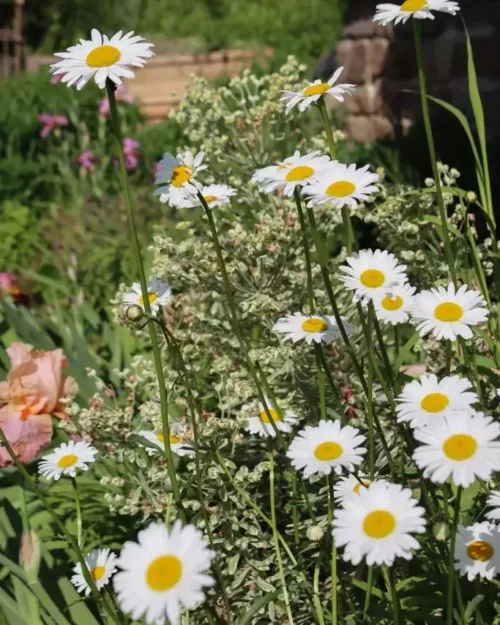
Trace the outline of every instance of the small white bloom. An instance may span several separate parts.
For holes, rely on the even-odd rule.
[[[466,575],[470,582],[478,576],[490,580],[497,576],[500,570],[500,529],[495,523],[481,522],[468,527],[458,525],[455,554],[455,569],[459,571],[461,575]]]
[[[68,48],[66,52],[54,54],[63,59],[51,65],[51,73],[56,75],[63,74],[62,82],[70,86],[76,83],[77,89],[81,90],[93,76],[96,83],[100,88],[104,88],[108,78],[117,85],[122,83],[122,78],[134,78],[135,74],[129,67],[144,67],[145,59],[155,56],[150,48],[154,46],[132,32],[123,35],[122,30],[109,39],[106,35],[102,35],[97,29],[92,29],[90,41],[81,39],[79,43]]]
[[[97,449],[85,442],[71,440],[67,443],[63,443],[51,453],[43,456],[39,464],[39,473],[47,479],[58,481],[62,475],[66,476],[75,477],[77,468],[83,471],[88,471],[88,464],[93,463],[98,452]]]
[[[379,22],[384,26],[392,22],[396,24],[401,23],[406,23],[410,18],[423,19],[434,19],[433,11],[439,11],[454,15],[460,10],[457,2],[453,0],[406,0],[401,5],[390,3],[385,3],[377,5],[377,12],[373,20]]]
[[[360,490],[368,488],[372,482],[370,479],[365,476],[359,476],[349,475],[345,477],[341,477],[335,485],[334,492],[335,497],[342,503],[347,499],[354,496],[355,497],[359,495]],[[377,479],[377,484],[387,483],[385,480]]]
[[[467,285],[462,285],[456,292],[454,284],[450,283],[447,288],[439,287],[423,291],[416,295],[414,308],[412,312],[412,320],[417,324],[417,329],[422,337],[431,332],[433,337],[438,340],[447,339],[455,342],[460,335],[465,339],[471,339],[473,335],[470,327],[486,321],[489,313],[484,300],[480,292],[473,290],[468,290]]]
[[[486,507],[494,508],[486,514],[486,518],[493,520],[500,520],[500,491],[491,491],[486,503]]]
[[[108,549],[96,549],[85,556],[85,562],[90,575],[94,581],[98,591],[101,590],[110,581],[111,577],[116,570],[116,555]],[[90,594],[91,590],[82,573],[81,563],[77,563],[73,570],[75,574],[71,577],[71,581],[79,593],[84,592],[87,597]]]
[[[440,380],[433,374],[420,376],[419,380],[414,380],[404,386],[402,392],[398,397],[397,418],[399,422],[409,422],[411,427],[423,427],[452,412],[466,410],[479,401],[476,393],[470,391],[472,384],[466,379],[456,375],[447,376]]]
[[[406,265],[399,265],[396,257],[387,251],[375,250],[361,250],[346,260],[347,266],[341,266],[340,270],[344,275],[340,277],[346,288],[355,292],[354,296],[356,300],[384,296],[392,291],[390,290],[407,283]]]
[[[286,103],[286,113],[289,113],[297,104],[301,113],[305,110],[312,104],[316,102],[322,97],[328,95],[343,103],[345,95],[352,95],[355,91],[355,85],[349,84],[335,84],[342,73],[344,68],[340,66],[326,83],[318,79],[311,83],[299,92],[286,91],[282,91],[282,95],[281,100]]]
[[[334,316],[318,315],[304,315],[298,312],[279,319],[277,323],[273,326],[273,331],[285,335],[283,342],[290,340],[294,343],[304,339],[309,345],[313,342],[318,343],[322,342],[329,343],[339,338],[341,335]],[[343,326],[347,334],[351,334],[355,330],[354,326],[342,317]]]
[[[163,523],[153,523],[138,533],[138,542],[126,542],[117,561],[118,566],[123,569],[114,575],[113,583],[120,608],[134,620],[144,618],[147,625],[164,625],[167,617],[171,625],[176,625],[180,622],[181,608],[194,609],[204,602],[205,598],[203,588],[214,584],[213,578],[203,572],[210,568],[214,553],[210,550],[200,531],[192,525],[182,526],[181,522],[177,520],[170,531]]]
[[[178,153],[176,158],[170,153],[165,153],[159,164],[159,170],[156,174],[155,180],[155,184],[161,184],[166,186],[161,186],[154,191],[154,195],[159,195],[160,202],[165,203],[177,208],[186,206],[191,200],[195,206],[197,193],[201,186],[196,179],[197,174],[208,167],[202,164],[204,156],[204,152],[198,152],[195,157],[189,150],[183,154]]]
[[[160,309],[168,303],[172,292],[171,286],[166,282],[156,279],[151,279],[147,285],[149,302],[152,313],[156,314]],[[123,295],[122,301],[124,305],[130,306],[134,305],[139,306],[145,311],[144,301],[140,283],[137,282],[132,285],[131,290]]]
[[[236,195],[236,190],[228,185],[215,184],[201,187],[199,190],[205,201],[210,209],[219,206],[230,203],[232,197]],[[187,195],[183,201],[178,207],[181,208],[187,208],[195,206],[201,206],[201,202],[197,195]]]
[[[366,449],[361,446],[366,439],[357,429],[350,426],[341,427],[340,421],[320,421],[317,427],[306,426],[293,440],[287,452],[287,457],[291,459],[293,467],[297,470],[303,470],[306,477],[319,472],[328,474],[332,471],[340,475],[344,470],[353,471],[355,466],[361,464]]]
[[[256,171],[252,178],[252,182],[257,184],[262,192],[270,193],[280,189],[285,196],[292,196],[296,187],[305,185],[312,179],[323,171],[331,162],[329,157],[317,151],[303,155],[297,150],[293,156],[289,157],[277,165],[263,168]]]
[[[424,510],[413,497],[411,491],[399,485],[374,481],[368,488],[360,488],[359,496],[346,499],[342,508],[336,509],[333,524],[333,534],[335,542],[339,547],[345,546],[344,559],[357,566],[364,557],[368,566],[385,564],[391,566],[397,556],[408,560],[412,559],[412,550],[418,549],[420,545],[412,534],[425,532]]]
[[[424,477],[429,477],[435,483],[445,483],[451,476],[457,485],[468,487],[478,478],[488,481],[493,472],[500,470],[500,444],[497,440],[500,435],[500,425],[490,417],[486,417],[481,413],[473,414],[469,411],[456,411],[436,422],[414,431],[415,438],[423,444],[415,450],[413,457],[416,463],[424,472]]]
[[[407,322],[414,304],[414,294],[416,289],[408,284],[394,286],[384,295],[380,294],[373,298],[374,305],[377,318],[381,321],[395,325]]]
[[[143,430],[138,432],[138,435],[147,440],[152,445],[146,448],[147,453],[151,456],[159,452],[165,452],[165,444],[163,431],[153,431]],[[194,451],[191,444],[187,442],[177,433],[170,433],[170,447],[172,452],[179,456],[194,456]]]
[[[378,174],[369,172],[369,164],[357,170],[355,164],[347,165],[334,161],[314,178],[311,182],[304,187],[303,192],[308,198],[307,207],[328,203],[339,209],[346,205],[350,210],[355,209],[359,203],[370,198],[370,195],[378,191],[376,183],[379,179]]]
[[[275,437],[276,433],[271,423],[263,404],[259,402],[243,405],[242,411],[248,415],[248,420],[246,428],[249,433],[258,435],[262,437]],[[281,418],[273,402],[266,398],[264,399],[269,413],[277,429],[281,432],[288,433],[292,431],[292,427],[296,424],[298,418],[297,415],[290,411],[285,411]]]

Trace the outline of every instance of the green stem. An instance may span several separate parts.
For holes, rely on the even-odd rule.
[[[132,247],[140,282],[144,308],[148,319],[148,327],[156,372],[159,387],[162,424],[165,443],[165,453],[167,468],[175,500],[181,515],[185,518],[185,514],[175,471],[173,456],[171,448],[168,406],[168,395],[165,380],[159,343],[155,325],[151,317],[151,308],[149,300],[147,281],[141,255],[139,241],[132,204],[123,148],[123,142],[115,95],[115,85],[109,78],[106,82],[106,87],[110,108],[110,118],[118,156],[126,211],[131,235]]]
[[[281,556],[281,551],[279,545],[276,516],[275,497],[275,480],[274,455],[272,447],[269,454],[270,468],[269,484],[270,494],[271,520],[272,524],[273,539],[281,582],[282,584],[284,598],[289,624],[293,625],[294,622],[291,610],[289,596],[285,577],[283,564]]]
[[[296,204],[302,235],[305,259],[306,264],[307,282],[308,298],[310,313],[315,313],[312,275],[311,262],[306,224],[302,207],[300,193],[297,187],[294,191],[294,196]]]
[[[337,625],[338,621],[338,609],[337,586],[337,549],[333,535],[332,537],[331,568],[331,613],[332,625]],[[334,495],[333,475],[330,472],[327,477],[328,491],[328,527],[331,528],[333,523],[334,509],[335,504]]]
[[[373,579],[374,575],[372,565],[368,569],[367,585],[366,589],[362,620],[365,621],[367,617],[370,605],[371,598],[373,585]]]
[[[435,180],[437,201],[442,230],[445,249],[445,254],[453,284],[457,284],[450,238],[448,230],[447,216],[439,174],[435,145],[433,136],[428,102],[426,82],[423,60],[421,25],[418,20],[413,20],[414,36],[417,64],[419,85],[421,98],[422,113],[434,179]]]
[[[323,557],[323,553],[324,552],[320,551],[317,559],[314,571],[313,578],[313,599],[315,607],[319,625],[325,625],[324,616],[319,593],[319,578],[321,563]]]
[[[460,485],[457,489],[454,516],[451,526],[450,542],[449,557],[448,578],[447,604],[446,619],[446,625],[453,625],[453,610],[454,588],[455,566],[455,552],[457,528],[459,518],[462,492],[462,488]]]
[[[315,343],[314,348],[315,352],[317,373],[318,379],[318,383],[320,403],[320,412],[321,420],[326,420],[327,418],[326,408],[325,387],[322,367],[321,350],[322,352],[321,346],[317,343]]]
[[[77,524],[77,543],[80,549],[83,549],[83,544],[82,540],[83,530],[81,506],[78,487],[76,479],[72,477],[71,479],[73,487],[74,493],[76,510]]]
[[[396,579],[396,575],[394,565],[391,569],[387,569],[387,575],[389,582],[391,593],[391,601],[393,610],[394,620],[394,625],[403,625],[404,621],[404,617],[402,617],[398,594],[397,595]]]

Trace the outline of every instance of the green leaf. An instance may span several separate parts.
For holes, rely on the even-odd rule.
[[[89,609],[80,595],[76,591],[68,578],[62,578],[58,581],[58,585],[65,600],[70,615],[75,624],[95,625],[99,625],[99,623]]]
[[[274,598],[275,592],[266,595],[258,599],[253,603],[245,614],[236,623],[236,625],[246,625],[251,622],[251,620],[255,614],[256,614],[270,602]]]
[[[419,339],[419,335],[416,331],[406,342],[400,350],[399,354],[396,360],[395,367],[398,371],[402,364],[411,359],[410,358],[411,351]]]
[[[265,592],[273,592],[273,594],[276,590],[274,586],[266,581],[259,577],[256,578],[256,583],[259,588]]]
[[[441,231],[442,225],[441,220],[438,216],[432,215],[427,214],[422,216],[422,221],[427,221],[432,223],[436,225]],[[447,229],[459,238],[462,238],[462,233],[453,225],[447,222]]]

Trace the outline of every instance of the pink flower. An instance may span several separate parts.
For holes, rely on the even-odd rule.
[[[76,395],[78,388],[74,379],[63,375],[63,369],[68,365],[62,350],[44,351],[35,350],[31,345],[16,343],[6,349],[11,359],[11,368],[5,381],[0,383],[0,401],[3,405],[0,409],[0,426],[13,449],[21,462],[26,463],[35,458],[39,452],[49,444],[52,438],[52,416],[62,419],[68,419],[60,400],[64,397]],[[11,458],[5,449],[0,446],[0,466],[4,466],[10,462]]]
[[[63,115],[51,115],[47,113],[43,113],[38,116],[39,121],[43,126],[39,135],[44,138],[48,136],[54,128],[59,127],[67,127],[69,123],[68,118]]]
[[[115,95],[117,102],[133,103],[133,98],[127,91],[125,86],[122,84],[116,88]],[[98,105],[98,109],[99,113],[102,117],[106,117],[109,113],[109,102],[107,98],[103,98]]]
[[[137,166],[139,158],[139,143],[135,140],[128,137],[123,140],[123,147],[125,158],[125,164],[128,171],[134,170]]]
[[[87,149],[81,153],[77,159],[77,161],[81,166],[82,169],[87,170],[93,170],[94,168],[95,157],[92,151]]]

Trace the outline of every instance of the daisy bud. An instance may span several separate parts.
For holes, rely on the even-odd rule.
[[[28,579],[33,581],[37,579],[41,558],[40,540],[35,532],[25,530],[22,535],[20,553],[20,561],[27,575]]]
[[[313,542],[318,542],[322,539],[324,535],[324,531],[321,527],[317,525],[313,525],[313,526],[308,527],[306,533],[308,539]]]
[[[450,531],[449,524],[444,522],[438,522],[433,525],[432,530],[434,537],[440,542],[445,542],[449,539]]]
[[[470,191],[466,193],[466,201],[471,204],[476,202],[477,200],[477,196],[475,192],[471,191]]]
[[[136,305],[132,305],[128,307],[127,308],[125,313],[127,318],[127,319],[133,322],[137,322],[141,320],[142,319],[144,315],[144,311],[143,310],[140,306]]]

